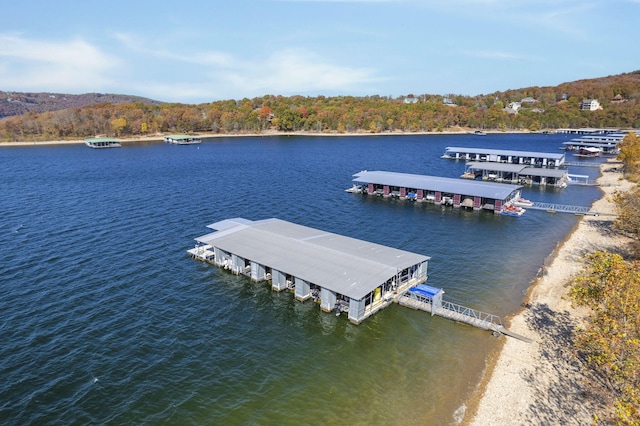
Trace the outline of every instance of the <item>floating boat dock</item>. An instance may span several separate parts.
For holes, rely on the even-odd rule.
[[[449,159],[482,162],[488,162],[514,164],[536,167],[556,168],[562,166],[565,160],[565,153],[550,153],[527,151],[501,150],[482,148],[460,147],[446,147],[442,158]]]
[[[475,210],[489,210],[495,213],[502,213],[505,208],[510,206],[520,198],[522,186],[478,181],[466,181],[458,179],[383,171],[363,171],[353,175],[353,186],[345,191],[351,192],[410,200],[421,202],[429,202],[439,205],[449,205],[457,208],[462,207],[471,208]]]
[[[212,263],[235,274],[246,275],[254,281],[270,281],[274,291],[291,290],[297,300],[302,301],[312,298],[318,302],[323,311],[345,312],[351,322],[357,324],[393,302],[411,287],[426,281],[429,257],[303,226],[274,218],[256,221],[237,218],[220,221],[207,227],[218,231],[196,238],[198,245],[187,252],[194,258]]]
[[[96,149],[113,148],[117,148],[121,147],[121,143],[118,139],[102,137],[95,138],[89,138],[85,139],[85,143],[88,147]]]
[[[490,181],[502,183],[529,185],[553,186],[562,188],[567,186],[568,174],[567,170],[555,168],[548,168],[534,167],[518,164],[511,164],[487,162],[467,162],[465,172],[461,177],[466,179]]]
[[[216,231],[197,238],[195,247],[187,251],[192,258],[210,263],[236,274],[248,276],[254,281],[269,281],[274,291],[290,290],[301,303],[311,298],[326,312],[346,313],[352,323],[357,324],[394,302],[480,328],[519,338],[526,339],[509,332],[503,327],[500,318],[442,300],[443,290],[425,285],[429,257],[312,228],[273,218],[264,220],[253,221],[242,218],[222,220],[207,227]]]
[[[175,135],[167,135],[163,137],[164,142],[174,144],[181,145],[185,145],[200,144],[201,142],[201,137],[179,134]]]
[[[612,133],[616,133],[620,132],[620,129],[608,128],[609,129],[597,128],[561,128],[556,130],[556,133],[565,134],[571,134],[594,135],[600,135]]]
[[[583,150],[593,150],[604,155],[616,155],[620,152],[618,145],[622,140],[626,134],[609,134],[611,135],[592,136],[594,135],[583,136],[580,138],[576,138],[563,143],[563,149],[570,151],[575,151],[580,152]]]

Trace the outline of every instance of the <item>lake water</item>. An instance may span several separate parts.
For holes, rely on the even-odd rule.
[[[535,275],[556,244],[574,227],[578,217],[530,210],[520,218],[345,193],[354,174],[364,169],[459,177],[465,164],[440,158],[446,146],[467,146],[556,152],[568,135],[504,135],[465,135],[358,137],[246,137],[205,139],[201,145],[127,144],[120,149],[92,150],[82,145],[0,148],[0,313],[0,420],[5,424],[339,424],[454,424],[479,381],[489,354],[500,345],[489,333],[393,304],[356,327],[343,317],[322,313],[317,304],[296,302],[289,292],[274,293],[266,283],[254,283],[188,257],[186,252],[214,221],[236,217],[258,220],[273,217],[430,256],[428,284],[446,289],[445,299],[504,317],[517,312]],[[563,190],[530,187],[523,190],[524,198],[561,204],[588,205],[600,195],[598,188],[571,186]],[[597,176],[597,168],[570,168],[570,173]]]

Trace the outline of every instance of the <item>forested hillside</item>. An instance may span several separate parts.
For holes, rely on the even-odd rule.
[[[24,114],[30,112],[40,113],[71,108],[81,108],[86,106],[104,103],[119,104],[126,103],[141,102],[147,104],[159,104],[160,102],[145,98],[127,95],[104,94],[98,93],[90,93],[78,95],[54,93],[38,93],[6,92],[0,91],[0,118]]]
[[[250,99],[220,101],[195,105],[144,102],[139,99],[132,103],[104,102],[92,105],[39,113],[29,112],[0,120],[0,141],[25,141],[55,139],[74,139],[100,135],[123,137],[138,137],[170,132],[234,134],[272,132],[305,132],[328,133],[365,132],[421,132],[468,128],[505,131],[518,130],[536,131],[566,127],[595,127],[640,128],[640,71],[619,75],[560,84],[554,87],[532,87],[471,97],[458,95],[409,95],[397,98],[378,96],[356,97],[350,96],[328,97],[279,96],[271,95]],[[602,107],[592,111],[580,109],[581,103],[586,99],[596,99]]]

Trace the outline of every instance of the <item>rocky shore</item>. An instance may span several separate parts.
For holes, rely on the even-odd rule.
[[[633,184],[623,179],[620,170],[621,163],[611,160],[601,166],[601,176],[598,180],[604,196],[593,204],[592,209],[600,215],[583,217],[568,238],[557,247],[548,265],[544,265],[540,276],[532,286],[523,310],[510,321],[509,329],[532,339],[534,343],[527,343],[514,339],[505,338],[501,352],[489,362],[484,381],[479,388],[475,399],[469,401],[463,424],[473,426],[496,425],[582,425],[591,424],[599,404],[584,391],[582,367],[571,353],[573,331],[585,315],[585,311],[573,308],[566,295],[570,278],[582,270],[584,254],[600,250],[621,253],[628,242],[625,238],[611,232],[611,226],[615,217],[615,208],[609,197],[615,190],[626,191],[632,188]]]

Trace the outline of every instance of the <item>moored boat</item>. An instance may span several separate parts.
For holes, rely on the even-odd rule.
[[[521,216],[527,211],[523,208],[515,205],[507,205],[509,206],[504,206],[500,213],[502,215],[512,216],[517,217]]]
[[[592,147],[581,147],[577,152],[573,154],[576,157],[588,158],[599,157],[601,152],[602,151],[598,148]]]
[[[513,205],[519,207],[528,207],[533,205],[533,202],[529,200],[522,198],[520,198],[515,201],[514,201]]]

